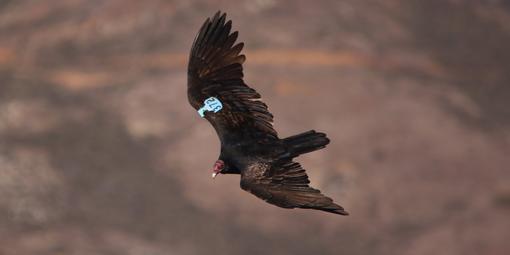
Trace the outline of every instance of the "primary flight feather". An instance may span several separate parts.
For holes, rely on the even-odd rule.
[[[208,18],[201,27],[193,43],[189,58],[188,73],[188,100],[200,115],[209,121],[216,131],[221,142],[221,152],[219,158],[214,165],[213,178],[218,174],[241,174],[241,188],[270,203],[285,208],[299,208],[316,209],[347,216],[347,212],[330,198],[323,195],[320,191],[309,186],[310,181],[304,169],[293,159],[299,155],[324,148],[330,142],[325,134],[313,130],[280,140],[272,125],[273,115],[269,112],[266,104],[260,100],[261,96],[253,89],[247,86],[243,79],[243,69],[242,65],[246,58],[241,52],[244,43],[236,43],[238,32],[231,32],[232,21],[226,21],[226,15],[217,12],[212,19]]]

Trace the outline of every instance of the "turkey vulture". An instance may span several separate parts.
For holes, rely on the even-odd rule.
[[[274,205],[285,208],[300,208],[315,209],[347,216],[347,212],[330,198],[323,195],[320,191],[309,186],[310,180],[301,165],[293,160],[296,156],[324,148],[330,142],[325,134],[312,130],[280,140],[272,125],[273,115],[269,112],[266,104],[260,100],[261,96],[243,81],[243,63],[246,57],[240,53],[244,44],[236,42],[238,32],[231,32],[232,21],[226,21],[226,15],[217,12],[212,19],[208,18],[202,26],[194,40],[189,58],[188,71],[188,98],[190,103],[198,112],[200,116],[208,120],[215,129],[221,142],[221,153],[213,168],[213,178],[218,174],[241,174],[241,188]]]

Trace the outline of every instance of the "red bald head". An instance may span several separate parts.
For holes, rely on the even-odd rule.
[[[217,175],[224,169],[225,165],[223,161],[221,160],[217,160],[214,165],[213,168],[212,173],[213,171],[212,176],[212,178],[215,178],[216,176]]]

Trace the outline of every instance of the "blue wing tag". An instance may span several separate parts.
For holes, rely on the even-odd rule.
[[[211,111],[215,113],[219,112],[223,107],[221,101],[215,97],[208,97],[204,102],[204,106],[203,106],[197,111],[202,118],[206,117],[205,116],[204,114],[205,112],[206,111]]]

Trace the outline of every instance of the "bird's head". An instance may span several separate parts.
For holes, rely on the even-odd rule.
[[[225,169],[225,164],[223,160],[217,160],[214,165],[213,167],[212,174],[212,178],[214,178]]]
[[[224,161],[220,159],[218,159],[215,163],[213,167],[212,173],[212,177],[214,178],[219,174],[240,174],[240,170],[233,165],[228,163],[230,162],[227,161]]]

